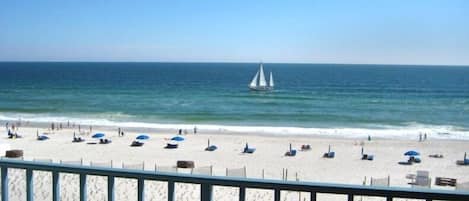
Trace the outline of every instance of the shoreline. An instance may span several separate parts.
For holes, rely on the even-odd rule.
[[[90,126],[97,128],[112,129],[123,128],[130,131],[161,132],[176,132],[180,129],[186,130],[191,134],[195,126],[199,131],[209,133],[216,133],[230,135],[245,135],[298,137],[342,138],[353,139],[365,139],[369,136],[374,139],[409,140],[418,140],[420,134],[427,134],[429,139],[442,140],[454,140],[469,141],[469,131],[453,126],[443,126],[416,124],[407,126],[389,126],[381,128],[340,127],[321,127],[317,128],[313,127],[295,127],[273,126],[256,126],[228,125],[179,123],[160,123],[138,122],[124,122],[104,120],[94,122],[96,119],[71,119],[69,127],[67,127],[67,121],[63,119],[58,119],[62,121],[48,121],[51,119],[42,120],[23,118],[9,118],[1,117],[0,122],[4,127],[7,122],[22,122],[24,126],[47,128],[51,128],[51,122],[57,126],[61,123],[64,128],[68,128],[72,128],[72,124],[77,128],[80,123],[84,129]]]
[[[383,139],[373,138],[369,142],[365,138],[360,139],[302,136],[285,136],[245,134],[228,134],[199,130],[198,134],[192,134],[182,135],[187,139],[180,143],[179,148],[174,150],[164,149],[168,139],[177,134],[176,129],[165,132],[149,132],[150,139],[141,147],[134,147],[128,146],[142,130],[125,130],[124,137],[118,137],[117,127],[93,126],[93,133],[102,132],[112,140],[112,144],[100,145],[102,144],[91,145],[86,143],[95,140],[90,138],[91,134],[83,135],[87,142],[79,143],[71,143],[73,132],[77,130],[66,128],[47,135],[51,139],[44,141],[36,141],[36,129],[41,133],[47,131],[47,127],[20,127],[23,138],[17,139],[0,138],[1,142],[10,144],[12,149],[24,149],[25,160],[42,159],[52,159],[55,163],[61,160],[74,161],[83,159],[87,166],[90,162],[99,163],[113,161],[114,167],[121,168],[121,163],[130,164],[145,163],[145,170],[154,170],[155,166],[167,168],[175,165],[178,160],[193,160],[196,167],[202,167],[213,166],[213,175],[224,176],[227,168],[241,168],[246,167],[248,178],[282,179],[282,172],[284,168],[288,169],[289,175],[288,180],[295,180],[297,174],[299,180],[304,181],[351,184],[362,184],[366,176],[368,186],[371,178],[385,178],[390,176],[390,186],[410,187],[406,178],[407,174],[414,174],[419,170],[429,171],[432,178],[439,177],[445,177],[456,178],[459,183],[469,182],[466,176],[469,167],[458,166],[454,163],[461,158],[469,146],[469,142],[462,140],[452,140],[430,139],[424,141],[401,139]],[[397,163],[408,159],[402,154],[409,150],[417,150],[421,153],[422,163],[406,166]],[[295,157],[284,157],[290,143],[299,150],[302,144],[311,144],[311,151],[298,151]],[[363,146],[366,154],[374,154],[374,161],[360,160],[360,150]],[[254,154],[241,154],[246,142],[257,149]],[[334,159],[323,158],[322,154],[327,151],[329,144],[336,155]],[[212,144],[216,145],[220,148],[213,152],[204,151],[208,138]],[[269,195],[264,192],[253,191],[262,200],[269,200]],[[427,157],[431,154],[441,154],[445,157],[440,159]],[[453,189],[455,188],[435,186],[432,182],[432,188],[439,189]],[[121,185],[134,185],[126,181]],[[224,194],[228,190],[219,190]],[[117,196],[126,196],[125,193]],[[46,185],[40,188],[48,188]],[[67,189],[72,187],[65,185]]]

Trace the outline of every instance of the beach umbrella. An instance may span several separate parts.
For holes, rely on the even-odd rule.
[[[403,154],[406,156],[416,156],[420,155],[420,153],[416,151],[412,150],[410,151],[408,151]]]
[[[176,136],[172,138],[171,139],[171,140],[176,141],[184,141],[185,139],[181,136]]]
[[[97,133],[93,135],[92,138],[101,138],[105,136],[105,134],[103,133]]]
[[[144,134],[141,134],[135,138],[138,140],[148,140],[150,137],[148,135]]]

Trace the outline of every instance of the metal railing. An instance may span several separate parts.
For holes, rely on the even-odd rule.
[[[87,175],[107,177],[107,192],[108,200],[115,201],[115,186],[114,184],[115,178],[128,178],[137,179],[137,196],[139,201],[144,201],[144,190],[145,180],[160,181],[167,182],[168,189],[167,194],[168,201],[175,201],[175,183],[183,183],[200,184],[200,195],[201,201],[211,201],[213,186],[226,186],[239,188],[239,200],[244,201],[246,198],[246,188],[266,189],[274,191],[274,201],[280,201],[282,191],[310,192],[310,201],[315,201],[317,193],[341,194],[347,196],[348,201],[353,201],[354,196],[369,196],[384,197],[387,201],[391,201],[395,198],[402,198],[423,199],[428,201],[435,200],[454,200],[465,201],[469,200],[469,191],[462,191],[406,188],[367,186],[356,185],[287,181],[258,179],[195,175],[172,173],[167,173],[150,171],[126,169],[72,165],[28,161],[5,159],[0,160],[1,176],[1,195],[2,201],[8,201],[9,196],[8,194],[9,184],[8,171],[10,168],[26,170],[26,199],[30,201],[34,200],[33,187],[33,171],[46,171],[52,173],[52,195],[53,201],[60,201],[60,187],[59,174],[64,173],[75,174],[79,175],[79,195],[81,201],[87,200]]]

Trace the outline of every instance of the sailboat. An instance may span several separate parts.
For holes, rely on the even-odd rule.
[[[274,82],[272,72],[270,72],[269,83],[267,83],[264,73],[263,66],[262,62],[259,67],[259,69],[253,78],[250,84],[249,83],[249,87],[251,90],[260,91],[266,91],[273,90],[274,86]]]

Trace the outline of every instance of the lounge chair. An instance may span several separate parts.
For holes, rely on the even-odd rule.
[[[44,141],[49,139],[49,137],[44,135],[39,135],[38,137],[37,135],[37,140],[40,141]]]
[[[331,152],[331,147],[329,144],[329,147],[328,152],[327,152],[323,154],[323,158],[334,158],[335,156],[335,152]]]
[[[370,160],[370,161],[374,159],[374,156],[369,154],[365,154],[364,152],[364,148],[362,146],[361,153],[362,157],[361,160]]]
[[[247,145],[249,144],[247,142],[243,150],[243,153],[247,153],[251,154],[255,152],[257,150],[255,148],[251,148]]]
[[[420,158],[415,156],[411,156],[411,158],[410,156],[408,161],[412,163],[420,163],[421,161],[421,159]]]
[[[467,154],[465,151],[464,158],[463,160],[457,160],[456,163],[458,165],[465,165],[463,166],[468,165],[469,165],[469,159],[467,159]]]
[[[289,150],[285,153],[285,156],[296,156],[297,151],[294,149],[292,149],[292,146],[290,142]]]
[[[143,142],[136,140],[132,142],[130,146],[135,147],[139,147],[144,145],[144,142]]]
[[[76,136],[75,131],[73,134],[73,138],[72,142],[76,143],[86,141],[80,136]]]
[[[209,151],[215,151],[217,148],[217,146],[213,145],[209,146],[204,150]]]
[[[72,142],[76,143],[80,142],[84,142],[86,140],[79,136],[78,137],[74,137],[72,141]]]
[[[307,151],[311,150],[311,145],[307,144],[305,144],[301,146],[301,151]]]
[[[214,151],[218,148],[217,147],[216,145],[212,145],[210,144],[210,140],[208,140],[208,144],[206,148],[205,147],[205,151]]]
[[[110,144],[112,141],[109,139],[100,139],[99,143],[102,144]]]
[[[431,158],[441,158],[445,157],[441,154],[432,154],[428,156]]]
[[[164,147],[167,149],[177,149],[178,148],[178,144],[174,143],[166,143],[168,144]]]
[[[22,138],[22,136],[16,133],[14,133],[9,130],[8,133],[8,138],[13,139],[18,138]]]

